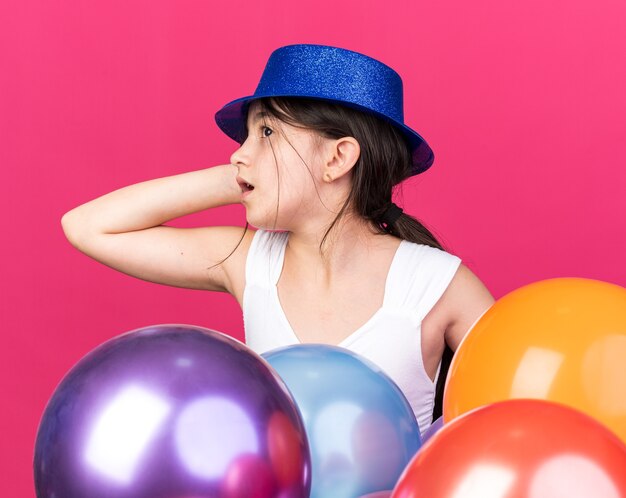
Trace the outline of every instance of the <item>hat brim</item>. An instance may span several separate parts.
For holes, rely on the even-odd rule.
[[[215,115],[215,120],[219,128],[228,136],[237,142],[242,143],[247,135],[246,131],[247,111],[251,102],[265,97],[298,97],[335,103],[367,113],[372,114],[396,127],[406,139],[412,153],[412,169],[411,174],[415,175],[425,171],[434,163],[434,154],[431,148],[419,134],[408,126],[385,115],[351,102],[306,95],[291,94],[287,95],[256,95],[239,98],[224,105]]]

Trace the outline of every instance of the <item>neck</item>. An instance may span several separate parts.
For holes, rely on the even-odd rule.
[[[287,248],[290,258],[317,273],[321,271],[329,277],[343,270],[348,271],[354,265],[373,247],[380,243],[384,237],[374,231],[369,222],[354,216],[346,215],[337,223],[329,233],[320,252],[320,245],[332,218],[324,223],[316,224],[312,223],[305,227],[290,232]]]

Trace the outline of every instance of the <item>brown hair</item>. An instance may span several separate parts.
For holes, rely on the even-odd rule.
[[[405,240],[434,247],[443,250],[442,245],[424,225],[414,217],[403,212],[394,224],[388,226],[381,222],[381,217],[392,201],[392,195],[395,187],[410,176],[411,160],[411,153],[403,136],[395,127],[373,115],[354,109],[322,100],[294,97],[274,97],[258,99],[262,108],[271,116],[290,125],[314,131],[322,137],[333,139],[349,136],[354,137],[360,144],[360,155],[352,171],[352,188],[339,212],[325,233],[320,246],[321,251],[330,232],[348,211],[370,221],[374,229],[380,233],[388,233]]]

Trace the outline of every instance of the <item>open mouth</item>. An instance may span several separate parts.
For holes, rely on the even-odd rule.
[[[250,191],[254,190],[254,186],[253,185],[238,177],[237,176],[237,181],[241,189],[242,193],[250,192]]]

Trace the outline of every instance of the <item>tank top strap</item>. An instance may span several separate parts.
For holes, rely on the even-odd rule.
[[[409,242],[404,240],[400,245],[388,275],[384,307],[401,311],[412,317],[419,324],[441,297],[452,279],[462,261],[459,257],[445,251],[426,245]]]
[[[246,278],[246,285],[252,284],[267,287],[276,285],[282,271],[285,249],[288,238],[289,232],[268,231],[260,229],[256,231],[250,246],[246,261],[246,266],[245,270]]]

